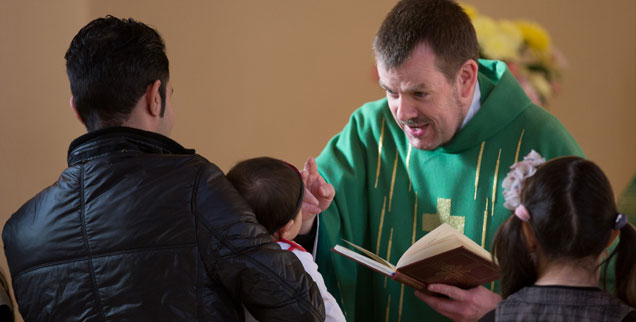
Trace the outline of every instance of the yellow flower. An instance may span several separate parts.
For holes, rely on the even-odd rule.
[[[525,41],[531,49],[535,50],[543,54],[549,54],[551,45],[551,41],[550,37],[545,29],[536,23],[529,21],[524,20],[516,21],[516,24],[521,31],[523,35]]]
[[[532,85],[536,90],[544,99],[551,97],[552,93],[552,86],[542,74],[533,72],[528,75],[529,80]]]
[[[514,60],[518,58],[519,50],[523,42],[523,36],[521,32],[514,23],[504,20],[498,22],[488,17],[483,16],[479,16],[472,20],[483,55],[490,59],[509,60]]]
[[[478,13],[475,7],[474,6],[463,3],[459,3],[459,4],[467,15],[468,15],[471,20],[475,18],[478,14]]]
[[[537,104],[546,104],[549,99],[556,91],[556,82],[559,78],[561,68],[565,66],[564,59],[556,49],[552,48],[550,36],[545,29],[535,22],[524,20],[513,21],[497,19],[493,19],[487,16],[478,14],[476,9],[472,6],[464,4],[460,4],[473,23],[480,49],[480,58],[492,59],[505,61],[530,98]]]

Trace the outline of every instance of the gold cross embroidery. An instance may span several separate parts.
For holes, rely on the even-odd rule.
[[[464,233],[465,222],[465,218],[462,216],[457,216],[451,215],[450,211],[451,207],[451,199],[439,198],[437,200],[437,214],[423,214],[422,219],[422,229],[425,231],[430,231],[434,229],[443,223],[446,223],[450,225],[461,233]]]

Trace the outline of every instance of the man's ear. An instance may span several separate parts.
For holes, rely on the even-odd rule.
[[[77,110],[77,108],[74,101],[74,97],[72,96],[71,95],[69,102],[70,106],[74,113],[78,121],[84,125],[85,125]]]
[[[478,69],[478,65],[473,59],[468,59],[460,68],[457,75],[456,79],[456,83],[460,99],[469,103],[469,105],[472,100],[472,91],[477,81]]]
[[[160,94],[159,89],[161,84],[161,80],[156,80],[150,85],[148,85],[145,95],[144,94],[146,105],[147,111],[153,116],[160,116],[161,112],[161,107],[162,103]]]
[[[535,252],[537,243],[535,235],[530,224],[530,223],[524,221],[523,223],[522,221],[522,232],[524,236],[527,243],[528,249],[531,252]]]

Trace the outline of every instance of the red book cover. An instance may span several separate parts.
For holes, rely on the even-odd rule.
[[[470,288],[496,280],[498,277],[498,269],[493,263],[484,259],[484,258],[469,251],[464,246],[459,247],[442,253],[416,262],[397,269],[397,272],[408,276],[424,284],[431,284],[436,283],[453,285],[465,289]]]

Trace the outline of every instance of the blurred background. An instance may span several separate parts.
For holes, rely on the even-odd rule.
[[[249,157],[265,155],[286,159],[300,168],[307,157],[318,155],[329,139],[341,130],[354,110],[365,102],[381,98],[384,94],[377,84],[371,45],[375,32],[396,0],[278,0],[188,1],[150,0],[130,1],[122,0],[100,1],[94,0],[18,1],[0,0],[0,226],[28,199],[55,180],[66,165],[66,154],[70,141],[86,132],[85,128],[77,121],[69,106],[70,91],[63,58],[71,40],[78,30],[94,18],[110,14],[120,17],[132,17],[157,28],[166,42],[170,66],[176,121],[172,137],[184,146],[193,148],[226,171],[236,162]],[[538,23],[549,32],[554,47],[559,49],[567,59],[567,68],[563,69],[559,93],[551,98],[546,108],[562,122],[582,147],[588,158],[599,164],[609,177],[616,195],[620,195],[636,172],[636,2],[632,0],[601,2],[595,0],[531,1],[503,0],[472,0],[463,2],[494,19],[526,19]],[[0,255],[0,268],[8,275],[5,257]]]

